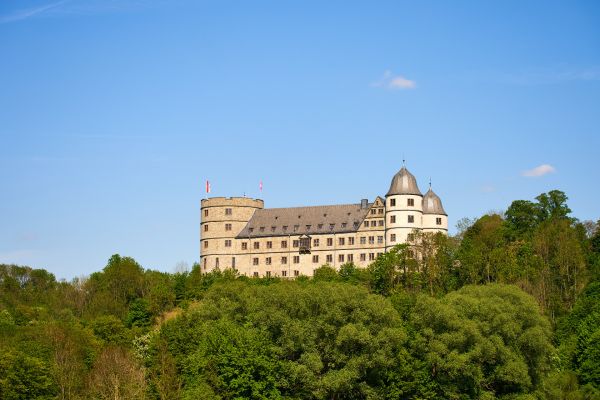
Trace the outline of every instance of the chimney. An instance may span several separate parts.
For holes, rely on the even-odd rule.
[[[361,202],[361,209],[366,209],[368,206],[368,199],[362,199]]]

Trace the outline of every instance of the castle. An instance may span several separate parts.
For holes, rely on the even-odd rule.
[[[448,233],[448,218],[440,199],[431,189],[424,195],[419,190],[416,179],[404,166],[394,176],[385,198],[378,197],[371,203],[364,199],[359,204],[352,204],[265,209],[263,200],[243,197],[214,197],[201,200],[201,247],[200,265],[203,272],[208,272],[214,269],[234,268],[242,275],[257,277],[296,277],[301,275],[312,276],[315,269],[326,264],[338,269],[343,263],[351,262],[360,267],[366,267],[380,255],[398,244],[407,242],[414,231]]]

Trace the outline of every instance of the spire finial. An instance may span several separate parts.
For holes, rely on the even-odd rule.
[[[404,168],[406,164],[405,160],[405,157],[403,153],[403,158],[402,163],[403,161],[403,166]]]
[[[429,189],[431,190],[432,183],[431,178],[430,176],[429,181]]]

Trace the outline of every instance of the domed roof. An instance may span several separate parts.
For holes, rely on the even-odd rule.
[[[416,178],[403,166],[394,176],[391,183],[390,188],[386,196],[395,195],[422,195],[417,185]]]
[[[444,209],[440,198],[430,188],[423,198],[423,214],[428,214],[447,215]]]

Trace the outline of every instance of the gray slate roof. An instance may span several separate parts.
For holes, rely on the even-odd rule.
[[[447,215],[444,209],[440,198],[430,188],[423,198],[423,214],[430,214]]]
[[[369,203],[367,208],[361,208],[360,204],[335,205],[281,208],[260,209],[256,210],[244,229],[238,234],[237,238],[262,237],[272,236],[326,234],[353,232],[357,231],[373,203]]]
[[[395,195],[422,195],[418,187],[416,179],[404,166],[394,176],[391,183],[390,188],[386,196]]]

